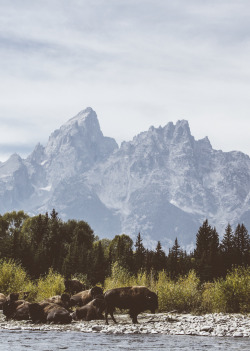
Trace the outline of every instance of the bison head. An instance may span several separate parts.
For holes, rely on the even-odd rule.
[[[32,303],[30,304],[29,305],[29,313],[31,320],[35,323],[45,322],[46,318],[45,317],[43,308],[40,304],[36,303]]]
[[[6,317],[7,319],[12,318],[16,310],[16,301],[18,301],[19,295],[19,293],[11,293],[7,298],[5,302],[3,304],[3,313]]]
[[[94,299],[97,295],[103,295],[103,289],[101,287],[95,286],[94,287],[90,289],[90,293],[92,298]]]
[[[146,300],[147,308],[152,312],[150,313],[155,313],[156,309],[158,309],[158,296],[153,292],[149,292],[151,293],[146,296]]]
[[[67,293],[63,293],[61,296],[61,300],[63,304],[63,305],[65,308],[69,308],[70,306],[70,297]]]

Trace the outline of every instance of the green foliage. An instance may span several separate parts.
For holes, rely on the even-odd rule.
[[[219,279],[212,283],[208,283],[204,285],[204,290],[202,296],[202,306],[205,311],[210,312],[220,312],[235,313],[240,312],[242,313],[250,311],[250,267],[246,268],[242,267],[234,268],[230,273],[228,273],[225,279]]]
[[[177,281],[171,280],[167,273],[163,271],[159,273],[159,277],[155,288],[158,292],[159,306],[159,311],[167,311],[176,310],[180,312],[187,311],[185,312],[190,312],[195,310],[199,307],[201,294],[199,289],[200,283],[199,279],[194,271],[190,271],[188,275],[179,278]]]
[[[0,260],[0,292],[6,295],[8,295],[13,292],[19,292],[21,298],[23,292],[30,292],[29,300],[33,298],[35,293],[35,286],[30,280],[27,275],[26,271],[23,269],[21,265],[12,260]]]
[[[64,278],[63,276],[58,273],[54,272],[51,268],[49,271],[47,275],[43,277],[40,277],[38,281],[37,282],[37,301],[41,301],[52,296],[59,295],[60,295],[65,291]]]
[[[129,272],[125,267],[120,266],[118,262],[116,262],[112,264],[111,271],[111,276],[105,279],[104,284],[104,289],[107,290],[113,288],[129,286],[134,285],[135,279]]]

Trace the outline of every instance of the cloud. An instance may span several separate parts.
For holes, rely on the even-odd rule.
[[[65,0],[9,1],[0,0],[0,122],[6,126],[0,129],[0,138],[5,145],[20,145],[16,152],[25,144],[27,149],[38,142],[45,143],[50,133],[83,108],[90,105],[96,110],[104,134],[116,138],[119,143],[152,126],[165,125],[169,121],[184,118],[189,120],[192,133],[198,138],[208,135],[214,147],[227,150],[239,148],[250,155],[248,138],[242,130],[249,130],[249,112],[250,103],[248,95],[250,76],[249,60],[250,56],[250,27],[248,16],[250,5],[247,0],[232,1],[168,0],[117,0],[69,1]],[[218,127],[227,129],[222,138]],[[238,127],[242,132],[242,137],[237,135]],[[13,120],[20,120],[19,127]]]

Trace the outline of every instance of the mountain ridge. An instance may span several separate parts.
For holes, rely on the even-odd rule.
[[[37,144],[33,151],[25,160],[16,154],[12,155],[6,162],[0,163],[0,213],[21,209],[32,215],[56,209],[63,219],[73,218],[86,220],[99,237],[112,237],[117,234],[125,233],[135,238],[139,231],[148,245],[154,246],[158,240],[169,246],[177,236],[183,246],[188,247],[193,245],[198,228],[206,218],[222,233],[229,221],[233,226],[242,221],[249,227],[250,199],[250,156],[238,151],[226,152],[213,149],[208,137],[198,140],[192,136],[187,119],[174,122],[170,122],[164,126],[156,128],[152,126],[146,131],[140,133],[131,140],[122,142],[119,148],[114,138],[103,136],[96,113],[90,108],[81,111],[52,133],[46,145]]]

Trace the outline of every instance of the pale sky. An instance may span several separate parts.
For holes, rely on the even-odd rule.
[[[0,0],[0,160],[4,161],[14,152],[26,157],[39,141],[46,146],[49,135],[81,110],[89,106],[96,110],[103,135],[115,138],[118,143],[127,140],[152,126],[158,127],[182,119],[188,120],[192,134],[196,140],[208,136],[214,149],[226,151],[238,150],[250,154],[250,0],[57,0]]]

